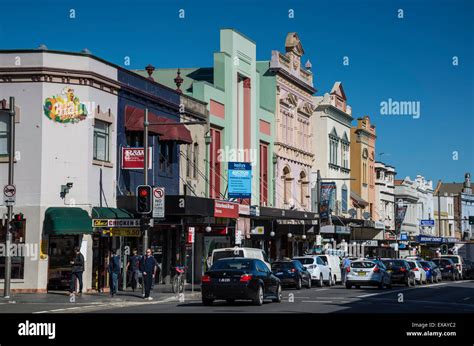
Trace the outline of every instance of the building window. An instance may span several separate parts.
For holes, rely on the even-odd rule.
[[[143,132],[126,132],[126,136],[127,146],[132,147],[143,147]]]
[[[341,193],[342,205],[342,211],[343,213],[347,213],[348,205],[348,193],[347,186],[344,184],[342,187]]]
[[[103,161],[109,161],[109,132],[110,124],[99,120],[95,120],[94,128],[93,151],[93,159]]]
[[[8,155],[9,151],[8,139],[9,123],[10,119],[9,118],[9,114],[1,113],[0,114],[0,156],[4,156]]]
[[[362,171],[363,176],[363,183],[366,184],[367,184],[367,163],[365,162],[363,162],[363,168],[362,166],[363,172]]]
[[[189,178],[191,177],[191,171],[192,153],[192,148],[190,144],[187,144],[186,147],[186,177]]]
[[[198,173],[199,154],[199,147],[198,143],[195,143],[194,146],[193,165],[193,178],[197,179]]]
[[[291,173],[289,168],[287,167],[286,166],[283,170],[283,175],[282,180],[283,178],[284,192],[284,203],[288,205],[291,198]]]
[[[160,145],[159,165],[159,169],[162,174],[164,173],[168,175],[172,174],[173,154],[173,142],[162,142],[158,145]]]
[[[338,140],[331,137],[330,140],[330,164],[337,165],[338,163]]]
[[[265,206],[268,201],[268,145],[264,144],[265,143],[260,143],[260,204]]]
[[[210,164],[209,189],[210,189],[209,194],[212,198],[220,198],[221,194],[221,163],[219,159],[219,152],[221,148],[221,131],[213,128],[211,130],[210,159],[209,166]]]
[[[300,203],[302,207],[306,207],[307,205],[308,187],[308,183],[306,174],[303,170],[300,174]]]

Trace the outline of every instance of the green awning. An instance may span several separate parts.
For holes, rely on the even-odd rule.
[[[45,211],[44,228],[46,234],[63,235],[90,234],[92,233],[92,224],[91,219],[86,211],[77,207],[50,207]]]
[[[95,207],[93,208],[92,209],[92,219],[132,219],[136,218],[135,214],[125,209],[117,208],[99,207]]]

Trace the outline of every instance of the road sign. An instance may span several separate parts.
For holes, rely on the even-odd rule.
[[[155,218],[164,218],[165,216],[165,188],[163,187],[154,187],[153,190],[153,206],[152,217]]]
[[[420,220],[420,226],[431,226],[431,227],[435,225],[435,221],[430,219],[431,220]]]
[[[242,231],[237,229],[235,231],[235,245],[241,245],[242,243]]]
[[[5,185],[3,190],[4,200],[4,205],[7,206],[11,206],[15,205],[16,197],[16,189],[15,185],[9,184],[10,185]]]
[[[188,230],[188,243],[193,244],[195,241],[195,228],[193,227],[189,227]]]

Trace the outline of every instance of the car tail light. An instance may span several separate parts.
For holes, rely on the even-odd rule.
[[[207,283],[211,282],[211,279],[209,275],[203,275],[201,279],[202,283]]]
[[[297,271],[295,270],[297,269],[293,268],[289,271],[293,273]]]
[[[415,271],[418,271],[418,268],[414,268],[411,270]]]
[[[400,272],[406,272],[406,269],[404,268],[400,268]]]
[[[373,272],[377,273],[381,271],[380,270],[377,266],[373,269]]]
[[[429,271],[431,269],[427,268],[422,268],[426,271]]]
[[[446,265],[446,268],[450,269],[451,267],[452,269],[452,265]]]
[[[248,274],[243,274],[242,276],[241,274],[240,281],[241,282],[249,282],[252,278],[252,276]]]
[[[346,269],[346,273],[347,271],[349,273],[351,270],[350,266],[349,268],[348,266]]]

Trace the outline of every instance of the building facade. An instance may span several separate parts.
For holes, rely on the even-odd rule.
[[[375,171],[376,203],[377,201],[376,208],[378,217],[378,221],[383,223],[386,231],[395,234],[395,187],[394,185],[396,172],[394,167],[385,164],[381,162],[375,162]]]

